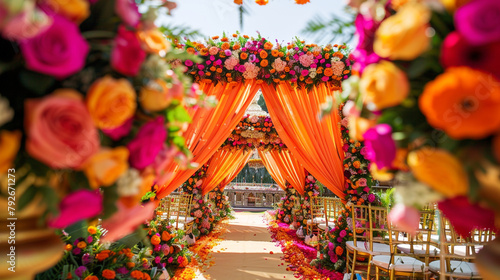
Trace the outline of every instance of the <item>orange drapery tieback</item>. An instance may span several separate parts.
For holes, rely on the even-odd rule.
[[[208,96],[215,96],[219,103],[213,108],[191,108],[187,111],[191,114],[192,121],[189,125],[187,130],[183,133],[186,145],[193,155],[192,161],[201,165],[205,164],[224,142],[241,119],[246,109],[253,99],[258,89],[255,85],[255,80],[249,80],[244,83],[238,82],[213,84],[204,82],[200,83],[200,89]],[[183,170],[176,161],[172,160],[162,169],[168,176],[162,176],[163,181],[158,183],[159,187],[156,198],[160,199],[166,196],[176,189],[185,181],[196,172],[196,169]]]
[[[234,169],[238,168],[242,161],[246,162],[252,153],[251,151],[246,151],[242,149],[219,149],[210,159],[207,163],[208,164],[207,175],[203,181],[201,186],[202,192],[204,195],[212,190],[224,180],[227,176],[231,174]]]
[[[296,157],[308,171],[329,189],[341,198],[345,196],[344,192],[345,188],[344,184],[343,165],[344,154],[342,148],[342,142],[339,124],[340,120],[338,113],[334,112],[320,121],[319,117],[321,104],[325,103],[328,96],[334,97],[334,92],[337,88],[325,83],[315,86],[309,91],[303,88],[293,87],[288,83],[281,83],[276,85],[275,89],[273,85],[261,84],[262,91],[272,120],[279,135],[294,157]]]
[[[238,166],[233,167],[230,173],[219,183],[220,189],[222,191],[224,190],[225,186],[226,186],[236,178],[236,177],[242,170],[247,163],[250,158],[252,154],[252,152],[248,152],[244,157],[242,157],[240,162]]]
[[[263,151],[259,150],[259,154],[266,168],[273,178],[278,184],[282,189],[286,189],[286,181],[303,196],[304,191],[306,171],[299,161],[287,150],[277,151],[279,150]]]

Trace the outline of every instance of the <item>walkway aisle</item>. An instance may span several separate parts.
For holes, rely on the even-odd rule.
[[[207,279],[216,280],[250,280],[273,279],[295,279],[292,272],[286,271],[286,264],[280,258],[282,255],[280,247],[276,247],[267,230],[267,226],[264,220],[263,212],[256,213],[239,211],[235,213],[236,219],[229,221],[228,232],[221,236],[222,241],[219,245],[213,248],[213,256],[212,260],[216,263],[204,273]]]

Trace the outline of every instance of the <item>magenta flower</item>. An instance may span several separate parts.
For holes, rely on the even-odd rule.
[[[62,229],[81,220],[93,217],[100,213],[102,210],[102,203],[103,199],[99,192],[100,191],[94,191],[82,189],[71,193],[64,197],[59,206],[59,210],[60,212],[58,216],[49,220],[48,224],[50,227]]]
[[[116,141],[129,134],[131,130],[133,122],[133,118],[130,118],[130,119],[124,122],[121,126],[111,129],[103,129],[102,132],[108,136],[113,140]]]
[[[455,13],[454,17],[457,30],[472,44],[479,45],[500,40],[500,26],[498,23],[498,17],[500,14],[500,1],[494,0],[475,0],[477,1],[472,1],[459,8]]]
[[[119,274],[127,274],[129,272],[126,267],[120,267],[116,269],[116,272]]]
[[[191,67],[193,64],[194,63],[190,60],[186,60],[185,63],[186,66]]]
[[[405,204],[396,204],[389,213],[388,217],[388,221],[396,225],[400,229],[410,233],[415,234],[419,226],[420,218],[420,213],[416,208],[404,205]]]
[[[85,253],[82,257],[82,261],[83,265],[86,265],[90,263],[90,261],[91,263],[93,259],[94,258],[89,255],[91,254]]]
[[[367,130],[363,135],[365,140],[366,154],[366,158],[371,161],[375,163],[379,169],[386,167],[391,167],[396,154],[396,146],[391,134],[392,134],[392,129],[389,125],[385,124],[379,124]]]
[[[136,27],[136,26],[139,22],[140,18],[140,14],[138,8],[138,7],[134,0],[116,0],[115,5],[115,11],[125,24],[131,27]]]
[[[73,254],[75,255],[79,255],[81,253],[81,249],[79,248],[74,248],[72,251]]]
[[[376,22],[371,18],[366,17],[361,14],[358,14],[355,21],[356,31],[357,36],[358,34],[358,44],[352,53],[353,58],[355,59],[356,63],[355,65],[357,69],[361,73],[367,65],[378,62],[380,58],[373,50],[373,44],[375,36],[375,33],[379,26],[380,22]]]
[[[53,76],[59,79],[63,79],[79,71],[84,67],[89,48],[87,41],[82,36],[77,25],[61,16],[53,14],[53,24],[44,31],[33,37],[20,42],[20,47],[23,55],[26,61],[26,67],[31,70]]]
[[[87,269],[85,266],[79,266],[75,271],[75,275],[79,277],[82,277],[83,273],[88,270]]]
[[[165,128],[163,117],[157,117],[156,119],[147,123],[140,128],[136,136],[127,146],[130,152],[130,155],[129,159],[131,166],[137,169],[142,169],[152,164],[162,148],[167,136],[167,132]]]
[[[140,69],[142,64],[146,57],[146,52],[142,48],[138,39],[134,31],[127,30],[124,25],[119,25],[118,31],[111,54],[111,65],[113,69],[122,74],[128,76],[136,76]]]

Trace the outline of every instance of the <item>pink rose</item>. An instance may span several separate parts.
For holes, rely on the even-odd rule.
[[[27,137],[26,148],[30,155],[53,168],[79,168],[84,162],[98,151],[100,145],[97,131],[81,97],[76,91],[60,89],[54,93],[41,99],[28,100],[25,104]]]
[[[416,208],[404,205],[405,204],[397,203],[390,212],[388,216],[388,221],[396,225],[396,227],[402,230],[410,233],[415,234],[419,226],[420,218],[420,213]]]
[[[146,56],[146,52],[142,49],[139,41],[135,33],[135,32],[127,30],[122,24],[118,29],[118,33],[115,39],[115,43],[111,55],[111,65],[113,69],[120,73],[124,75],[131,76],[135,76],[137,75]]]
[[[127,135],[128,135],[131,130],[133,122],[133,118],[130,118],[130,119],[124,122],[121,126],[111,129],[102,129],[102,132],[108,136],[113,140],[116,141]]]
[[[60,212],[58,216],[48,221],[48,226],[61,229],[73,224],[81,220],[93,217],[100,213],[102,210],[102,205],[103,199],[99,192],[100,191],[82,190],[78,190],[64,197],[59,206]]]
[[[130,156],[129,158],[131,166],[137,169],[142,169],[153,163],[156,157],[162,149],[167,136],[167,132],[165,128],[163,117],[159,117],[154,120],[147,123],[140,128],[136,136],[127,146],[130,152]]]
[[[118,15],[126,25],[133,27],[137,27],[136,26],[139,22],[140,18],[140,14],[138,8],[138,7],[134,0],[116,0],[115,5],[115,10]]]
[[[209,54],[213,56],[217,54],[218,54],[219,49],[217,48],[219,47],[212,46],[214,47],[210,47],[209,50]]]
[[[143,205],[139,204],[132,208],[128,208],[120,202],[117,202],[118,211],[114,213],[111,217],[103,221],[102,227],[108,230],[107,234],[100,239],[103,241],[108,241],[112,242],[117,240],[133,232],[136,228],[144,223],[148,220],[151,219],[155,211],[154,210],[157,206],[154,202],[149,202]]]
[[[29,39],[24,40],[20,42],[20,47],[23,55],[26,61],[26,67],[31,70],[54,76],[59,79],[63,79],[79,71],[84,67],[87,55],[89,51],[89,46],[85,39],[81,36],[77,25],[61,16],[57,15],[53,15],[53,24],[45,31]]]
[[[25,7],[24,11],[16,15],[7,22],[2,28],[1,32],[4,37],[12,40],[17,41],[31,38],[46,30],[52,23],[52,19],[47,14],[40,10],[34,7],[28,6],[30,7]],[[7,18],[7,14],[3,15],[0,11],[0,18]]]
[[[314,56],[311,54],[305,54],[299,57],[299,59],[300,63],[305,67],[309,67],[314,61]]]
[[[345,66],[344,62],[340,61],[334,61],[336,62],[332,62],[331,69],[333,70],[333,74],[337,76],[341,76],[345,67]]]

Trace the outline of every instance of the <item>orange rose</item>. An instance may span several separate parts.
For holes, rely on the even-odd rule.
[[[341,255],[342,255],[344,251],[342,247],[338,246],[337,246],[335,250],[336,254],[340,256]]]
[[[0,174],[7,173],[8,169],[12,167],[12,164],[15,158],[20,147],[21,141],[21,137],[22,135],[20,131],[14,131],[0,130],[0,151],[2,151],[0,154]]]
[[[427,147],[408,153],[408,165],[416,179],[428,185],[437,191],[449,198],[462,195],[467,195],[468,191],[468,180],[466,171],[459,160],[454,156],[448,152],[442,149]]]
[[[248,58],[248,54],[246,52],[242,52],[240,55],[240,58],[244,60]]]
[[[115,279],[116,275],[115,271],[109,269],[105,269],[104,271],[103,269],[102,276],[106,279]]]
[[[89,2],[86,0],[47,0],[46,2],[51,8],[55,12],[64,16],[75,23],[80,24],[84,20],[90,15]]]
[[[264,45],[264,49],[269,50],[271,50],[273,46],[274,45],[270,42],[266,42]]]
[[[330,68],[326,68],[324,71],[324,75],[329,77],[333,75],[333,70]]]
[[[129,119],[134,115],[136,108],[136,94],[130,82],[125,79],[115,79],[109,76],[106,76],[95,81],[91,86],[87,94],[86,100],[87,108],[94,122],[98,128],[105,129],[112,129],[122,125],[125,121]]]
[[[241,47],[240,44],[236,43],[235,43],[232,48],[234,49],[232,50],[237,50]]]
[[[268,54],[265,50],[261,50],[259,54],[262,59],[263,59],[267,58]]]
[[[260,62],[260,66],[263,67],[269,66],[268,65],[268,60],[264,59]]]
[[[500,82],[488,74],[465,67],[458,67],[454,68],[449,68],[442,74],[432,81],[427,84],[419,100],[419,106],[422,112],[426,117],[428,122],[434,127],[442,129],[451,137],[457,139],[480,139],[488,136],[496,132],[500,129],[500,114],[497,113],[500,109]]]
[[[156,54],[160,54],[160,52],[167,52],[171,50],[171,45],[166,39],[163,33],[162,33],[157,29],[149,29],[147,30],[141,30],[137,32],[137,36],[141,43],[142,47],[146,52]]]
[[[151,237],[151,243],[152,245],[156,245],[160,244],[161,240],[159,236],[157,235],[155,235]]]
[[[230,48],[230,44],[228,42],[224,42],[221,46],[221,47],[222,50],[226,50]]]
[[[398,105],[408,96],[410,87],[406,74],[391,62],[383,60],[378,63],[368,65],[363,72],[360,83],[360,89],[365,95],[365,104],[378,110]]]
[[[374,48],[375,53],[382,57],[388,58],[392,60],[411,60],[416,58],[423,52],[429,48],[430,42],[430,38],[428,34],[429,22],[431,15],[430,10],[423,4],[411,2],[402,7],[399,11],[382,22],[375,35]]]
[[[102,186],[109,186],[113,184],[129,167],[128,162],[129,152],[126,147],[118,147],[113,149],[103,149],[88,160],[83,166],[83,170],[89,180],[90,186],[95,189]]]
[[[165,231],[163,231],[161,237],[162,240],[165,241],[169,241],[172,237],[172,236],[169,232]]]

